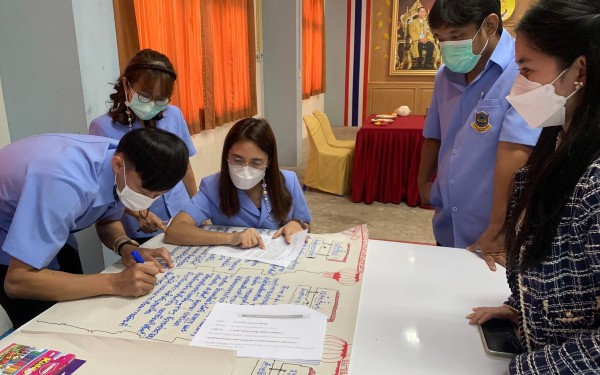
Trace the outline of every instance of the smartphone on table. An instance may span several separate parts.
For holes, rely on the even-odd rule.
[[[511,320],[492,319],[478,326],[486,352],[492,355],[511,358],[523,352],[516,330],[515,324]]]

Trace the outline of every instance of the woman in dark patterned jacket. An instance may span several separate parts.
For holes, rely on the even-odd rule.
[[[507,373],[514,374],[600,374],[600,0],[540,0],[527,11],[517,27],[516,58],[521,71],[507,99],[532,127],[544,127],[541,137],[525,167],[516,173],[512,198],[509,206],[505,230],[508,259],[507,277],[511,292],[509,299],[500,307],[477,307],[467,317],[473,325],[494,318],[512,320],[517,326],[525,352],[511,361]]]

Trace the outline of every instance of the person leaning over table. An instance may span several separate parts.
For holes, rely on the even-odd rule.
[[[539,135],[539,130],[529,128],[521,116],[515,112],[505,98],[518,74],[518,67],[514,60],[514,41],[510,34],[502,28],[500,13],[500,0],[437,0],[430,11],[429,20],[434,36],[439,40],[444,65],[438,70],[435,81],[432,101],[428,111],[423,134],[426,139],[423,146],[418,179],[419,190],[422,202],[434,206],[433,228],[436,241],[443,246],[481,250],[490,269],[496,270],[495,261],[505,264],[505,251],[500,233],[503,224],[510,187],[515,171],[524,165]]]
[[[48,134],[33,136],[16,141],[0,150],[0,276],[3,285],[0,294],[0,302],[16,329],[57,302],[102,295],[141,296],[152,290],[156,282],[156,274],[165,271],[156,258],[163,258],[169,267],[174,266],[165,248],[138,249],[147,263],[137,265],[130,254],[138,244],[127,237],[120,221],[125,206],[135,211],[147,209],[160,195],[172,188],[185,174],[189,157],[186,145],[176,135],[157,129],[138,129],[128,132],[119,143],[106,137],[70,134]],[[94,225],[101,241],[120,255],[127,268],[119,273],[83,275],[74,233]]]
[[[264,119],[246,118],[236,123],[227,134],[224,144],[221,163],[221,172],[202,179],[199,191],[179,214],[174,218],[165,235],[165,242],[182,245],[219,245],[224,244],[248,248],[256,246],[264,248],[264,244],[256,228],[278,229],[273,238],[284,235],[286,241],[291,244],[291,235],[305,229],[310,230],[311,215],[295,172],[279,170],[275,137],[268,122]],[[215,225],[247,227],[245,231],[233,233],[214,232],[199,228],[200,224],[208,219]]]
[[[508,100],[532,127],[544,127],[543,132],[525,167],[516,173],[505,227],[508,253],[507,279],[511,293],[504,305],[497,307],[477,307],[467,317],[472,325],[494,318],[510,320],[517,324],[521,343],[525,351],[511,360],[507,374],[600,374],[600,107],[598,101],[600,80],[600,2],[589,0],[540,0],[527,11],[516,28],[516,60],[522,73],[515,82]]]
[[[181,138],[188,148],[190,157],[196,154],[196,150],[191,139],[187,125],[182,113],[178,107],[168,104],[172,95],[176,74],[168,57],[154,50],[144,49],[135,54],[114,86],[115,92],[110,95],[112,106],[108,112],[92,121],[89,128],[89,134],[109,137],[118,140],[131,130],[144,127],[157,128],[171,132]],[[196,192],[197,187],[191,166],[188,162],[186,174],[176,186],[164,194],[146,210],[135,211],[127,208],[121,220],[128,236],[141,244],[166,229],[165,224],[180,211]]]

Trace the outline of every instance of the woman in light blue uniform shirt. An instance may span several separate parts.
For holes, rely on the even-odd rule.
[[[188,148],[190,157],[196,153],[187,125],[179,108],[168,104],[172,95],[176,74],[170,61],[165,55],[149,49],[145,49],[135,54],[113,88],[117,91],[111,95],[112,106],[109,112],[93,120],[88,133],[118,139],[131,130],[143,127],[163,129],[176,135],[182,139]],[[166,223],[179,212],[197,191],[197,187],[192,169],[188,162],[186,175],[173,189],[166,193],[147,210],[137,211],[126,209],[122,221],[128,236],[142,243],[162,231],[166,230]]]
[[[236,123],[230,130],[225,140],[222,156],[221,172],[207,177],[202,180],[199,191],[186,206],[183,211],[176,216],[166,232],[165,240],[170,243],[185,245],[216,245],[225,244],[247,248],[258,246],[264,248],[263,240],[254,228],[279,229],[273,237],[285,236],[286,241],[290,243],[292,234],[310,228],[311,216],[295,172],[279,170],[275,137],[267,121],[263,119],[247,118]],[[248,227],[246,231],[233,233],[211,232],[198,227],[209,218],[214,225],[221,225]]]

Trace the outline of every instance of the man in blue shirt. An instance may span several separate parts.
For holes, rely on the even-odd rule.
[[[56,301],[72,300],[100,295],[137,296],[146,294],[155,286],[157,273],[163,269],[155,258],[163,258],[171,268],[172,262],[166,249],[139,249],[140,253],[148,262],[137,265],[130,254],[138,245],[127,237],[120,221],[124,208],[147,209],[156,198],[179,182],[186,171],[189,157],[187,147],[176,135],[157,129],[137,129],[130,132],[119,142],[103,137],[69,134],[50,134],[33,136],[15,142],[0,150],[0,277],[4,287],[0,291],[0,302],[9,315],[15,329],[48,308]],[[95,224],[100,239],[105,245],[121,255],[128,268],[117,274],[83,275],[73,233]]]
[[[504,240],[500,234],[503,225],[510,189],[515,171],[524,165],[539,136],[539,130],[531,129],[509,104],[505,98],[510,92],[513,83],[519,72],[514,59],[514,41],[508,32],[502,29],[499,0],[437,0],[430,11],[429,20],[434,36],[439,40],[443,63],[436,76],[433,97],[428,112],[424,132],[425,141],[423,149],[419,174],[419,186],[422,202],[435,206],[436,211],[433,220],[434,235],[438,243],[444,246],[466,248],[472,251],[481,250],[490,269],[495,270],[495,261],[505,264]]]

